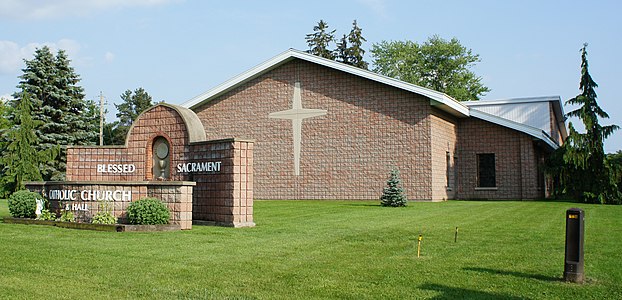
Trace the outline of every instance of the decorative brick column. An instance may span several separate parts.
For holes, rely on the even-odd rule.
[[[221,168],[219,173],[189,174],[188,180],[198,182],[194,195],[193,218],[195,223],[239,227],[250,227],[255,225],[253,221],[253,152],[254,144],[253,140],[231,139],[225,139],[191,144],[189,162],[199,162],[204,161],[221,162]]]

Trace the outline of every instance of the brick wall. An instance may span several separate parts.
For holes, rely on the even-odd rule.
[[[197,182],[194,194],[193,209],[193,219],[202,223],[240,227],[254,226],[253,217],[253,154],[254,142],[249,140],[228,139],[195,143],[190,146],[187,161],[192,162],[210,161],[221,162],[221,171],[214,174],[207,173],[185,174],[185,180]]]
[[[432,199],[431,180],[430,103],[426,98],[382,84],[311,63],[295,59],[259,76],[197,108],[193,109],[202,121],[208,139],[218,139],[232,136],[254,139],[254,197],[260,199],[379,199],[392,167],[397,167],[400,171],[404,188],[409,199],[428,200]],[[301,82],[303,108],[328,110],[326,115],[304,119],[302,123],[302,139],[299,177],[294,174],[293,141],[292,121],[267,117],[270,113],[291,109],[295,81]]]
[[[455,172],[456,174],[454,161],[456,148],[457,136],[457,119],[439,111],[435,110],[434,114],[430,115],[431,121],[431,131],[432,143],[431,147],[432,151],[431,155],[432,167],[432,200],[445,200],[454,198],[456,189]],[[449,166],[446,158],[449,153]]]
[[[137,182],[150,182],[160,180],[152,173],[153,161],[153,145],[156,138],[162,137],[166,139],[170,148],[168,173],[166,181],[192,181],[197,182],[193,196],[193,219],[215,224],[240,227],[253,226],[253,150],[254,144],[252,140],[226,139],[211,141],[191,141],[189,135],[186,121],[176,107],[168,104],[160,104],[142,114],[129,130],[126,146],[87,146],[69,147],[67,153],[67,181],[122,182],[128,181]],[[178,172],[176,165],[195,162],[220,162],[220,171],[194,173],[188,172]],[[111,173],[98,171],[98,165],[109,165],[107,164],[135,165],[134,173]]]
[[[458,169],[458,189],[456,197],[462,199],[529,199],[544,198],[543,186],[537,181],[542,178],[538,174],[538,162],[543,153],[537,147],[530,136],[498,125],[474,118],[459,119],[458,134],[458,151],[456,159],[456,165]],[[496,188],[477,188],[477,154],[495,153]]]
[[[107,146],[103,147],[91,146],[79,146],[69,147],[67,151],[67,168],[66,177],[68,181],[131,181],[154,180],[152,173],[151,147],[155,138],[160,136],[166,138],[170,146],[170,165],[174,166],[185,161],[189,147],[189,141],[185,123],[179,114],[173,108],[163,105],[159,105],[144,113],[133,125],[130,129],[125,146]],[[134,173],[107,173],[97,172],[97,164],[133,164],[137,167]],[[173,168],[169,168],[171,180],[184,180],[184,177],[175,173]]]

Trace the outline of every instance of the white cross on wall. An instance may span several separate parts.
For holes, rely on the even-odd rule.
[[[294,160],[294,171],[296,176],[300,176],[300,159],[302,132],[302,123],[303,119],[310,118],[327,114],[327,110],[315,109],[306,109],[302,108],[301,93],[300,82],[295,82],[293,100],[292,109],[271,113],[269,114],[269,118],[288,119],[292,120],[293,134]]]

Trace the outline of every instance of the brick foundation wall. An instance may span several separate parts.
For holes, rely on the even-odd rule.
[[[543,153],[534,143],[532,138],[526,134],[475,118],[459,119],[458,134],[458,151],[456,159],[456,164],[458,171],[458,189],[456,197],[460,199],[535,199],[544,197],[544,191],[539,180],[543,178],[538,175],[538,162]],[[477,188],[477,154],[490,153],[495,153],[496,188]]]
[[[254,197],[260,199],[379,199],[393,166],[399,169],[406,194],[410,200],[432,200],[430,107],[429,99],[379,83],[304,61],[294,59],[226,93],[203,105],[193,109],[202,121],[206,131],[207,139],[218,139],[233,136],[255,140],[254,151]],[[270,113],[291,109],[295,81],[301,82],[303,108],[328,110],[326,115],[303,119],[302,124],[302,139],[299,177],[294,174],[293,141],[292,121],[267,117]]]
[[[161,200],[168,207],[170,214],[169,224],[179,225],[183,229],[192,229],[192,196],[194,183],[188,182],[83,182],[74,181],[74,182],[25,182],[27,189],[41,194],[50,199],[50,191],[76,191],[70,194],[75,200],[68,199],[60,201],[55,199],[50,200],[50,209],[60,215],[61,206],[68,206],[80,222],[90,222],[92,217],[100,211],[100,204],[108,203],[111,213],[118,218],[119,223],[127,223],[126,210],[130,203],[145,197],[154,197]],[[106,200],[104,195],[101,200],[93,199],[85,200],[81,199],[82,191],[100,193],[116,191],[123,191],[131,194],[131,199],[126,198],[119,195],[116,199]]]

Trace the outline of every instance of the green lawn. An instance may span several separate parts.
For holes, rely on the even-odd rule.
[[[92,232],[33,225],[0,224],[0,298],[43,299],[133,298],[166,299],[432,299],[455,298],[522,299],[622,299],[622,206],[587,205],[559,202],[477,202],[409,203],[408,208],[382,208],[376,202],[316,201],[256,201],[255,218],[258,227],[242,229],[196,226],[191,231],[147,233]],[[564,251],[565,210],[576,205],[586,210],[585,270],[588,281],[584,286],[562,282]],[[417,235],[423,233],[422,256],[417,258]],[[6,201],[0,202],[0,215],[7,216]],[[454,243],[454,230],[459,226],[458,242]]]

